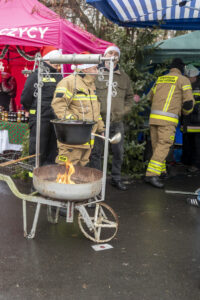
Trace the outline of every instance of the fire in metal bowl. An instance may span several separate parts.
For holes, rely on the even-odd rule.
[[[34,169],[33,176],[33,184],[35,188],[41,195],[49,197],[53,199],[66,200],[75,201],[86,200],[98,195],[101,191],[102,179],[102,172],[96,169],[85,167],[75,166],[75,172],[71,177],[75,184],[65,184],[57,183],[56,180],[58,173],[62,173],[64,174],[66,170],[65,165],[47,165]]]

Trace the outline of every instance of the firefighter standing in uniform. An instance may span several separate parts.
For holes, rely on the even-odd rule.
[[[51,107],[51,103],[56,86],[58,82],[62,79],[62,75],[57,73],[60,65],[51,64],[48,62],[44,62],[44,67],[49,69],[50,74],[50,78],[43,77],[42,95],[41,110],[41,120],[40,143],[40,165],[46,165],[55,163],[55,158],[57,154],[57,148],[56,137],[53,125],[50,120],[55,118],[53,111]],[[35,85],[38,81],[38,74],[37,70],[28,76],[21,97],[21,103],[26,110],[29,111],[29,126],[30,130],[29,151],[29,155],[35,154],[36,148],[36,142],[37,102],[37,96],[35,96]],[[59,51],[52,46],[48,46],[42,48],[41,52],[44,59],[48,59],[56,55],[60,55]],[[32,177],[32,172],[28,175]]]
[[[122,137],[120,142],[116,144],[111,144],[111,148],[113,156],[112,158],[111,183],[113,186],[120,190],[125,191],[128,189],[121,179],[121,169],[123,161],[124,147],[124,129],[123,118],[130,113],[133,105],[133,92],[130,79],[128,75],[121,69],[118,63],[120,56],[120,50],[117,46],[113,45],[107,48],[104,53],[104,57],[110,57],[114,56],[119,59],[117,59],[114,64],[113,82],[116,84],[115,88],[117,92],[116,96],[113,96],[112,100],[111,111],[110,135],[111,137],[120,131]],[[107,108],[107,94],[108,88],[105,81],[96,80],[97,95],[99,100],[101,104],[101,111],[102,117],[104,121],[106,120]],[[95,144],[94,148],[92,152],[90,166],[101,170],[101,158],[103,151],[103,140],[97,137],[95,140]],[[109,62],[104,63],[98,67],[102,70],[106,80],[108,78],[109,70]]]
[[[183,145],[182,162],[186,165],[190,166],[189,170],[194,171],[200,169],[200,80],[197,80],[197,76],[199,75],[199,70],[192,65],[187,65],[185,68],[185,74],[189,79],[192,85],[192,91],[195,102],[194,108],[192,113],[187,116],[183,116],[183,124],[182,128],[183,132]]]
[[[184,64],[181,59],[177,58],[172,61],[170,71],[167,75],[159,77],[151,90],[149,95],[152,103],[149,123],[150,125],[150,131],[153,154],[147,168],[145,181],[156,187],[161,188],[164,186],[159,176],[166,173],[166,167],[165,160],[168,154],[170,147],[173,145],[174,141],[175,132],[181,112],[186,115],[192,112],[194,103],[192,92],[192,88],[189,79],[181,75],[184,71]]]
[[[104,124],[100,115],[100,104],[98,100],[97,101],[95,82],[95,76],[98,72],[97,65],[87,64],[77,66],[76,72],[65,78],[59,82],[57,86],[55,91],[53,100],[51,105],[56,115],[60,120],[64,118],[73,120],[83,120],[83,118],[91,121],[95,121],[96,123],[93,127],[92,131],[93,133],[97,131],[102,135],[104,131]],[[81,145],[68,145],[58,142],[59,154],[56,159],[56,163],[63,164],[69,159],[74,165],[78,164],[84,167],[89,161],[89,157],[94,143],[94,139],[91,139],[88,143]]]

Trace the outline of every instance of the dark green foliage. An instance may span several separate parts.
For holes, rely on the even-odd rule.
[[[23,180],[28,180],[29,176],[29,171],[25,169],[23,169],[19,164],[16,168],[16,173],[12,176],[15,178],[19,178]],[[22,151],[21,157],[25,157],[29,155],[29,131],[27,131],[25,135],[23,140]],[[24,164],[28,164],[29,162],[25,160],[26,161],[23,161]]]

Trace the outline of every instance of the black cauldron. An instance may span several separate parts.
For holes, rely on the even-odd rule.
[[[84,120],[86,121],[78,120],[70,120],[60,119],[51,120],[52,124],[53,123],[56,135],[57,138],[59,142],[66,144],[73,145],[79,145],[84,144],[90,141],[91,137],[92,128],[95,123],[94,121],[90,121]]]

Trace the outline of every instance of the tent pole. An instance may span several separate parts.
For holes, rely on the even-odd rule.
[[[40,164],[39,158],[40,150],[40,140],[41,122],[41,109],[42,91],[42,84],[43,86],[42,79],[42,74],[41,62],[39,58],[38,61],[38,89],[37,106],[37,111],[36,134],[36,160],[35,167],[38,168]],[[42,63],[43,65],[43,62]]]

